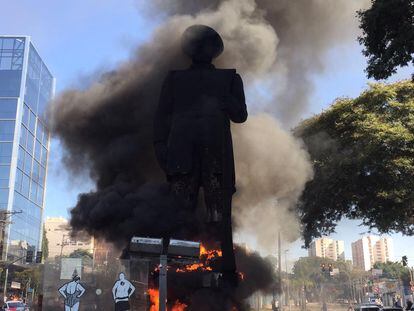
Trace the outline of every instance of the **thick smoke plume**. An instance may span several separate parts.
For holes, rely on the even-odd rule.
[[[72,213],[71,225],[76,230],[85,230],[90,234],[122,245],[133,235],[156,236],[171,235],[184,238],[198,238],[206,235],[202,213],[196,216],[185,214],[169,194],[167,186],[162,184],[164,177],[155,160],[152,144],[152,123],[162,81],[169,70],[188,67],[189,62],[180,51],[180,37],[184,30],[192,24],[206,24],[216,29],[223,36],[225,51],[214,63],[220,68],[236,68],[243,78],[247,92],[247,102],[251,115],[247,123],[233,126],[238,191],[234,202],[234,215],[238,230],[255,235],[260,246],[269,247],[278,230],[285,231],[287,239],[294,240],[299,236],[299,225],[293,209],[305,184],[313,175],[306,153],[292,135],[280,127],[270,113],[286,125],[296,121],[307,106],[312,85],[309,78],[323,69],[323,60],[328,48],[344,40],[349,34],[349,25],[358,1],[342,0],[323,1],[319,0],[291,0],[153,1],[144,4],[152,3],[151,12],[159,13],[165,20],[156,30],[148,42],[138,47],[135,56],[115,70],[105,74],[88,88],[81,90],[66,90],[50,107],[51,130],[64,146],[66,164],[74,173],[88,170],[96,184],[96,190],[82,195]]]
[[[153,113],[156,105],[162,79],[170,69],[187,67],[188,63],[180,51],[180,37],[185,28],[194,23],[212,25],[223,37],[226,51],[216,61],[216,66],[235,68],[243,75],[247,89],[247,101],[251,112],[264,110],[271,111],[281,120],[288,123],[305,109],[311,86],[310,75],[323,69],[322,60],[328,47],[342,41],[348,34],[348,25],[356,6],[354,1],[241,1],[229,0],[225,1],[192,1],[190,6],[187,1],[153,1],[153,9],[162,14],[172,15],[155,31],[149,42],[138,48],[135,57],[116,70],[106,74],[86,90],[69,90],[62,94],[51,107],[52,131],[62,142],[66,151],[66,162],[74,171],[88,169],[97,184],[97,191],[82,195],[77,206],[72,212],[72,226],[76,229],[85,229],[96,235],[124,241],[133,233],[145,232],[156,221],[158,225],[149,232],[157,235],[176,230],[162,223],[163,219],[169,219],[168,214],[179,215],[176,223],[185,221],[186,216],[171,211],[168,197],[154,196],[163,202],[158,210],[145,198],[147,193],[158,193],[152,186],[141,187],[144,183],[161,181],[163,177],[154,158],[151,138]],[[242,230],[247,228],[257,233],[259,243],[265,246],[272,235],[262,228],[276,227],[289,233],[291,239],[295,239],[299,232],[294,213],[287,213],[294,205],[305,183],[312,175],[306,156],[299,144],[268,117],[252,116],[246,125],[234,127],[239,192],[235,205],[235,217]],[[248,219],[252,213],[262,216],[259,221],[268,221],[255,230]]]

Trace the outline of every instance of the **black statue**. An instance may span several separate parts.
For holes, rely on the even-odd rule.
[[[199,188],[203,188],[209,222],[215,222],[220,229],[219,237],[223,254],[223,275],[235,276],[236,268],[233,248],[231,214],[231,203],[235,188],[235,173],[230,121],[241,123],[247,120],[247,114],[242,79],[234,69],[216,69],[211,60],[223,52],[223,41],[217,32],[211,28],[203,25],[193,25],[183,33],[182,44],[183,52],[193,60],[189,69],[171,71],[164,80],[154,126],[154,145],[158,161],[165,172],[173,193],[185,202],[185,208],[196,209]]]

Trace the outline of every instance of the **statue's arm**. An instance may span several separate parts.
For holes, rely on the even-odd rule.
[[[155,114],[154,121],[154,146],[157,159],[161,167],[164,169],[166,165],[167,143],[171,125],[172,103],[172,73],[169,73],[165,79],[162,86],[157,109]]]
[[[239,74],[235,74],[232,83],[230,92],[230,96],[228,96],[224,99],[225,103],[225,109],[228,114],[230,119],[234,122],[238,123],[242,123],[246,121],[248,115],[245,101],[245,97],[242,79]]]

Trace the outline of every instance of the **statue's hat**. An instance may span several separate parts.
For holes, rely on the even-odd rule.
[[[197,58],[204,59],[208,58],[212,59],[218,56],[223,52],[224,46],[222,39],[218,33],[212,28],[204,25],[192,25],[185,30],[182,36],[182,48],[184,53],[188,56],[193,59]]]

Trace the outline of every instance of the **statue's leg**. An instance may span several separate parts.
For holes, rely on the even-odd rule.
[[[207,178],[206,174],[203,179],[203,184],[208,214],[208,221],[210,222],[210,226],[214,226],[218,229],[215,230],[215,239],[220,242],[223,256],[222,257],[222,271],[225,278],[234,284],[237,282],[236,267],[235,256],[233,247],[232,222],[231,210],[232,200],[232,192],[223,187],[221,174],[210,174]]]
[[[174,175],[169,178],[170,184],[171,193],[175,195],[180,201],[183,205],[183,208],[189,210],[195,210],[197,205],[197,201],[199,189],[199,181],[198,174],[195,172],[190,174],[180,174]]]
[[[236,277],[236,266],[234,250],[233,243],[232,220],[231,213],[231,208],[232,196],[229,194],[223,194],[223,206],[221,226],[221,246],[223,254],[223,273],[228,275],[230,277]]]

